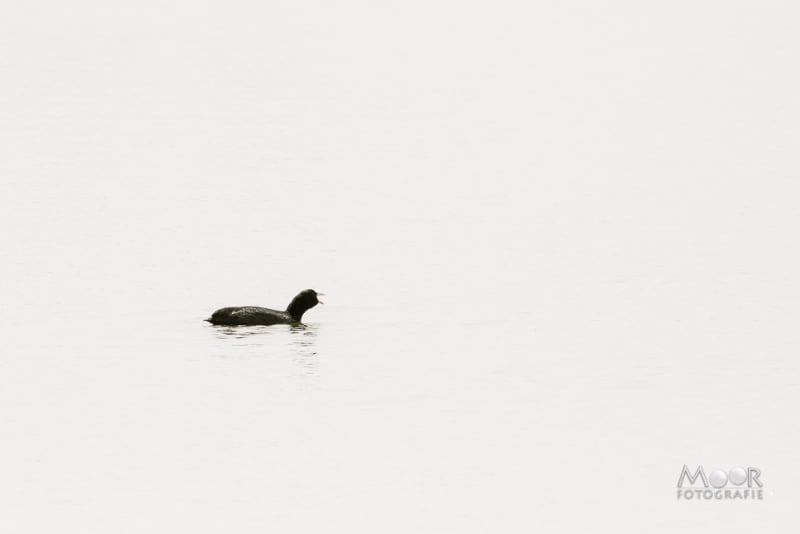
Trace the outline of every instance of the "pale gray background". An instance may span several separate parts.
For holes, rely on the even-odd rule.
[[[800,257],[797,253],[800,11],[793,2],[151,2],[34,2],[5,3],[0,13],[0,222],[3,252],[0,305],[0,531],[19,533],[186,533],[739,532],[797,530],[798,454]],[[752,465],[763,469],[763,502],[677,502],[674,487],[683,463],[725,468]],[[216,329],[200,321],[220,306],[252,304],[281,307],[306,286],[327,292],[327,304],[307,313],[307,328]]]

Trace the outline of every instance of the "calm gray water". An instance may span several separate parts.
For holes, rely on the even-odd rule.
[[[639,7],[616,1],[604,6],[410,4],[398,10],[368,5],[299,4],[40,5],[9,8],[0,23],[0,124],[2,263],[0,318],[0,531],[9,532],[139,533],[386,532],[793,532],[798,491],[798,301],[800,294],[797,193],[798,87],[790,9],[777,3]],[[762,470],[763,501],[678,501],[675,487],[683,463],[710,469],[752,465]],[[281,307],[307,286],[327,294],[301,326],[218,328],[201,321],[217,308],[234,304]]]

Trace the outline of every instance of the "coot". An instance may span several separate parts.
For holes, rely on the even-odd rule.
[[[288,324],[300,322],[304,313],[319,303],[323,303],[318,298],[318,293],[312,289],[307,289],[299,293],[290,303],[284,312],[261,307],[250,306],[240,307],[227,307],[215,311],[207,321],[215,325],[261,325]]]

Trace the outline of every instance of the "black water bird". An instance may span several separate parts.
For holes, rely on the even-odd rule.
[[[299,323],[305,312],[322,302],[318,299],[319,293],[311,289],[306,289],[293,298],[284,312],[267,308],[252,306],[222,308],[214,312],[211,317],[205,320],[215,325],[266,325]]]

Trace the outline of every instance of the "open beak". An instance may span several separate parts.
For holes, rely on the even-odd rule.
[[[319,304],[324,304],[324,302],[318,298],[321,296],[323,296],[326,294],[322,293],[317,293],[318,301]]]

